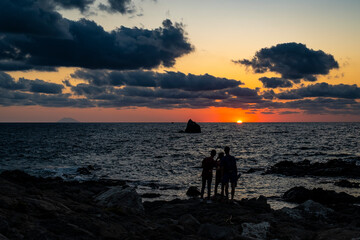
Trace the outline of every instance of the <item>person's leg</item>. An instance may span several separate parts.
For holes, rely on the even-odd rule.
[[[225,193],[227,200],[229,196],[228,187],[229,189],[229,184],[227,181],[225,184]]]
[[[210,199],[211,193],[211,188],[212,176],[207,179],[208,194],[208,199]]]
[[[203,175],[202,180],[201,195],[201,199],[203,199],[204,192],[205,188],[206,180]]]
[[[231,182],[231,200],[235,199],[234,198],[236,184],[233,182]]]
[[[215,182],[214,196],[215,195],[217,195],[218,187],[219,184],[221,180],[218,174],[219,173],[216,173]]]

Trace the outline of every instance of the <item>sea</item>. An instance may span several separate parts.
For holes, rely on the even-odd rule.
[[[150,193],[161,194],[155,199],[143,199],[147,201],[159,200],[186,199],[186,191],[191,186],[201,187],[201,161],[210,154],[212,148],[221,153],[225,146],[229,146],[231,155],[235,156],[241,176],[237,185],[235,195],[236,199],[266,196],[273,209],[292,205],[282,201],[281,196],[292,187],[303,186],[311,189],[317,187],[360,196],[360,189],[342,188],[334,185],[335,182],[346,178],[320,177],[293,177],[278,175],[263,175],[264,170],[278,162],[285,160],[294,161],[324,162],[334,159],[340,159],[360,163],[360,123],[200,123],[202,133],[196,134],[180,133],[186,128],[186,123],[0,123],[0,171],[19,169],[33,175],[44,177],[60,177],[68,181],[81,181],[105,179],[125,180],[130,185],[136,188],[139,194]],[[78,168],[90,166],[95,168],[87,175],[77,173]],[[259,170],[252,173],[246,173],[251,168]],[[347,180],[360,183],[360,178]]]

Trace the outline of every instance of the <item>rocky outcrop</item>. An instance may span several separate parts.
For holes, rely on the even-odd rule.
[[[307,159],[303,161],[299,162],[286,161],[282,161],[276,164],[265,171],[265,174],[280,174],[288,176],[325,176],[336,177],[340,176],[351,177],[356,177],[354,178],[360,177],[360,166],[357,166],[355,162],[351,162],[340,160],[331,160],[327,162],[323,163],[318,162],[314,163],[310,163]]]
[[[0,239],[133,239],[262,239],[356,239],[360,234],[360,208],[349,201],[345,204],[335,201],[339,196],[322,191],[325,197],[336,196],[329,202],[320,203],[313,200],[306,200],[296,208],[284,208],[276,211],[271,209],[264,195],[257,198],[231,201],[217,201],[215,197],[211,203],[192,198],[187,200],[157,201],[140,203],[140,198],[133,188],[128,187],[123,181],[108,180],[81,182],[65,182],[60,179],[52,179],[36,178],[19,171],[0,173]],[[302,193],[312,196],[303,190]],[[357,198],[349,195],[349,199]]]
[[[95,200],[99,206],[110,208],[116,208],[122,211],[126,212],[142,214],[144,213],[144,209],[140,195],[138,195],[134,188],[126,186],[115,186],[117,187],[112,187],[108,190],[95,197]]]
[[[189,118],[185,131],[185,133],[201,133],[201,129],[200,125],[199,125],[195,122],[190,119]]]
[[[340,180],[340,181],[333,183],[337,186],[348,188],[360,188],[360,184],[355,182],[351,182],[347,180]]]
[[[334,191],[330,190],[325,190],[321,188],[315,188],[311,190],[307,189],[303,187],[294,187],[284,193],[283,198],[285,201],[298,203],[302,203],[308,200],[312,200],[319,203],[324,204],[347,204],[358,203],[360,202],[360,198],[347,194],[343,192],[338,193]]]

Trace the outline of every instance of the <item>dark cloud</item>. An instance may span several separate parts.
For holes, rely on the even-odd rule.
[[[133,13],[135,10],[134,6],[131,4],[131,0],[108,0],[108,5],[103,4],[99,4],[99,9],[111,13],[120,13],[122,14]]]
[[[92,69],[116,69],[120,70],[141,69],[150,69],[162,66],[170,67],[174,65],[177,58],[194,51],[186,36],[182,23],[173,23],[169,20],[163,21],[163,26],[152,30],[137,28],[129,28],[122,26],[112,31],[108,32],[94,22],[84,19],[77,21],[72,21],[64,18],[53,9],[44,7],[35,0],[2,0],[0,4],[0,69],[5,71],[39,69],[46,69],[60,67],[80,67]],[[64,2],[62,4],[70,4],[74,1]]]
[[[35,0],[0,0],[0,39],[6,37],[5,33],[10,34],[8,33],[22,34],[27,35],[56,36],[61,37],[63,36],[70,37],[68,30],[68,21],[62,17],[59,13],[45,7],[39,2]],[[16,50],[20,51],[17,46],[12,44],[14,42],[11,42],[0,40],[0,56],[2,57],[3,53],[12,49],[11,52]],[[22,38],[17,35],[11,37],[15,42],[17,38]],[[16,61],[16,58],[11,59]]]
[[[51,83],[41,80],[38,79],[34,80],[30,80],[23,78],[19,78],[19,80],[15,81],[11,76],[3,72],[0,72],[0,88],[11,90],[15,90],[26,91],[36,93],[58,94],[61,93],[64,88],[65,87],[61,84]]]
[[[335,98],[356,99],[360,99],[360,88],[356,85],[347,85],[343,84],[333,85],[323,82],[324,83],[319,83],[296,89],[294,89],[276,94],[279,99],[299,99],[311,97],[324,97]]]
[[[298,114],[301,112],[291,111],[283,111],[279,113],[282,115],[294,114]]]
[[[307,99],[292,101],[287,102],[283,104],[283,108],[304,110],[308,114],[351,114],[360,115],[360,104],[353,99],[343,99],[321,98],[317,98],[313,99]]]
[[[86,70],[78,70],[74,73],[70,77],[83,79],[96,86],[121,86],[125,85],[129,86],[152,87],[158,87],[164,89],[179,89],[189,91],[207,91],[218,90],[236,87],[244,83],[232,79],[220,78],[208,74],[200,75],[186,74],[179,72],[173,72],[169,71],[164,73],[160,73],[151,71],[112,71]],[[238,94],[258,95],[250,89],[241,88],[242,93]]]
[[[79,11],[84,12],[88,10],[89,6],[93,4],[96,1],[94,0],[53,0],[55,4],[65,9],[71,9],[75,8],[81,10]]]
[[[289,88],[293,86],[293,83],[287,79],[282,78],[270,77],[272,78],[265,77],[260,78],[258,79],[264,84],[262,85],[266,88]]]
[[[320,50],[315,50],[307,48],[304,44],[291,42],[293,43],[284,43],[268,48],[263,48],[259,50],[251,60],[246,59],[234,61],[236,63],[244,65],[248,67],[252,67],[255,73],[264,73],[269,71],[281,74],[281,78],[288,79],[298,83],[301,79],[308,81],[316,81],[316,75],[324,75],[328,74],[330,70],[339,67],[338,63],[331,54],[327,54]]]

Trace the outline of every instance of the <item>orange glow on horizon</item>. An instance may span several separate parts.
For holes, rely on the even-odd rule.
[[[244,122],[241,120],[237,120],[238,125],[239,124],[242,124]]]

